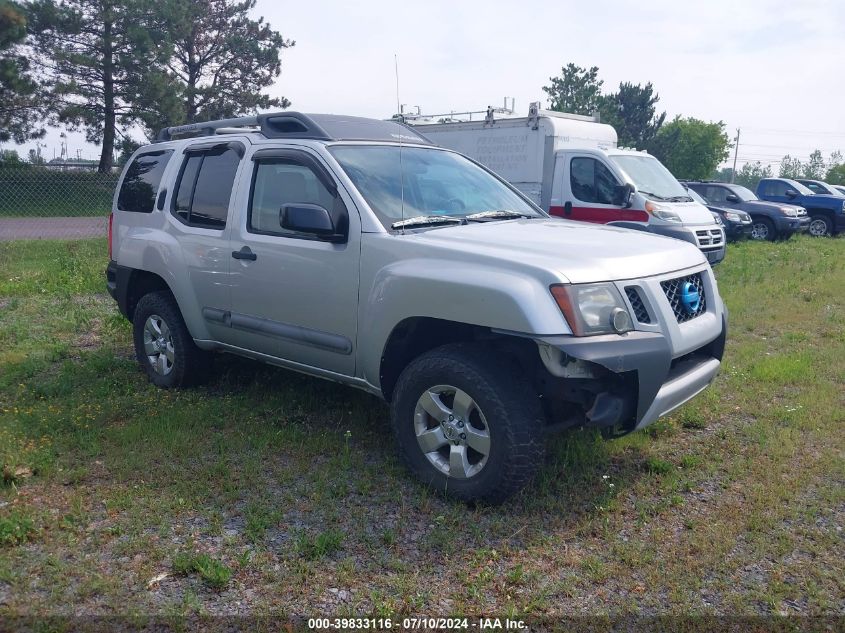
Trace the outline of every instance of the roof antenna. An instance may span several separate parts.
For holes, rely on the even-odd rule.
[[[401,203],[400,212],[401,216],[399,220],[404,221],[404,175],[402,157],[402,135],[400,131],[398,135],[399,148],[399,162],[400,190],[400,197]],[[404,123],[404,118],[402,112],[402,107],[400,102],[399,89],[398,55],[394,53],[395,74],[397,107],[397,112],[400,122]],[[402,233],[405,233],[404,225],[402,225]]]

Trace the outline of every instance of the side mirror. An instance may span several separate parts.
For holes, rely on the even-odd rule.
[[[730,202],[735,203],[739,202],[739,199],[737,195],[732,193],[730,193],[726,195],[726,201]]]
[[[798,196],[798,192],[792,189],[787,189],[785,192],[785,196],[789,198],[794,198]]]
[[[632,207],[632,197],[635,191],[634,186],[629,183],[615,186],[612,201],[612,205],[627,208]]]
[[[345,232],[340,232],[334,222],[331,213],[326,209],[319,205],[304,203],[293,203],[282,205],[279,217],[281,227],[286,230],[315,235],[320,240],[336,243],[346,242],[347,237]]]

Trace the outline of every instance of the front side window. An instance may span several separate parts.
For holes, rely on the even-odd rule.
[[[332,212],[336,202],[336,196],[329,191],[310,167],[288,159],[272,158],[256,162],[248,220],[249,232],[290,236],[298,236],[299,234],[282,229],[280,223],[280,211],[284,204],[309,204],[318,205]]]
[[[724,187],[716,186],[710,186],[706,188],[705,198],[715,204],[722,203],[727,201],[727,196],[729,192]]]
[[[461,155],[438,148],[402,147],[391,145],[334,145],[330,151],[385,227],[389,229],[394,222],[418,216],[447,216],[459,219],[473,214],[494,211],[508,211],[532,217],[546,217],[541,212],[495,176]]]
[[[618,184],[616,179],[606,166],[594,158],[576,157],[571,160],[570,167],[570,183],[573,195],[579,200],[585,202],[604,204],[613,204],[614,187]]]
[[[144,213],[150,213],[154,210],[156,196],[165,169],[173,152],[171,149],[139,155],[135,157],[127,169],[118,196],[117,210]]]
[[[232,190],[240,159],[237,151],[227,145],[206,151],[189,152],[183,165],[177,186],[173,214],[186,224],[203,228],[221,229],[225,227]]]

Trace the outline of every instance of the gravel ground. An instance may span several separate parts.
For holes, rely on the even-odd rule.
[[[0,241],[7,241],[23,239],[79,239],[105,236],[107,233],[108,217],[46,217],[44,218],[0,218]]]

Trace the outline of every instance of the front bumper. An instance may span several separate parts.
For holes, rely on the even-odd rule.
[[[792,217],[782,216],[775,219],[775,227],[779,234],[788,234],[804,232],[808,230],[810,224],[810,220],[809,216],[797,217]]]
[[[690,400],[712,383],[719,370],[724,351],[727,332],[727,316],[722,314],[722,331],[717,337],[694,351],[673,359],[668,340],[659,332],[632,331],[622,336],[614,335],[590,337],[552,337],[541,339],[543,343],[556,347],[571,358],[597,364],[616,374],[632,372],[636,375],[636,404],[633,424],[629,426],[630,430],[642,429]]]
[[[731,242],[740,240],[750,238],[752,231],[752,222],[745,223],[739,222],[724,221],[724,225],[727,241]]]

